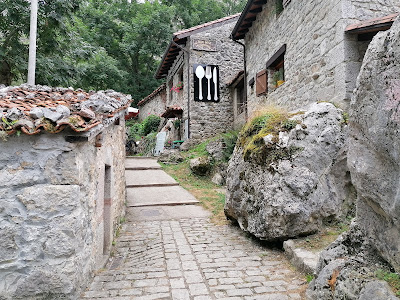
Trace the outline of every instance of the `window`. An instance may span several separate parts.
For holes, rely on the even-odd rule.
[[[237,115],[241,114],[245,109],[245,102],[244,85],[244,81],[243,79],[237,84],[236,89],[236,93],[237,111]]]
[[[258,96],[266,94],[268,90],[267,89],[267,73],[265,69],[256,74],[256,95]]]
[[[172,77],[168,84],[169,96],[169,100],[172,100],[173,96],[173,80]]]
[[[269,84],[273,87],[277,88],[285,82],[284,55],[285,57],[286,48],[286,44],[285,44],[269,59],[266,65],[266,67],[270,76],[269,80]]]

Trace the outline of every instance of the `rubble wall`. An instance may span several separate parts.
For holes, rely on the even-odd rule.
[[[65,136],[72,133],[67,131],[57,134],[48,134],[11,136],[5,141],[0,141],[0,200],[0,299],[76,299],[82,290],[88,283],[93,272],[102,266],[109,255],[110,246],[104,247],[105,223],[103,204],[111,201],[109,229],[111,237],[122,215],[125,198],[125,184],[124,167],[125,151],[124,147],[125,129],[123,117],[118,125],[111,125],[103,130],[102,147],[95,147],[95,138],[91,137],[87,142],[72,143],[66,142]],[[104,195],[105,185],[105,165],[110,166],[110,195]]]

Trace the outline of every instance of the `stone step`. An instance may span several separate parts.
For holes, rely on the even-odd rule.
[[[301,272],[308,274],[314,274],[317,266],[320,254],[320,251],[312,252],[302,248],[297,247],[295,240],[288,240],[283,243],[283,247],[285,251],[285,255],[296,268]]]
[[[166,205],[171,206],[189,204],[196,204],[200,202],[191,194],[183,188],[179,186],[161,186],[157,187],[151,186],[153,187],[145,187],[127,188],[127,207],[138,207],[147,206]]]
[[[128,220],[132,220],[131,222],[155,221],[170,220],[186,219],[203,218],[207,218],[211,216],[211,213],[207,211],[199,205],[181,205],[177,206],[162,206],[140,207],[127,207],[127,216]]]
[[[128,169],[136,169],[140,170],[147,169],[161,169],[161,166],[156,162],[158,161],[154,158],[144,157],[135,157],[131,158],[127,158],[125,163],[125,167]]]
[[[125,170],[126,181],[126,185],[129,189],[129,187],[158,186],[170,186],[179,185],[174,179],[163,171],[155,169],[155,170]]]

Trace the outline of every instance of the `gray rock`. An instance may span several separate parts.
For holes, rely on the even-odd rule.
[[[300,124],[288,132],[281,131],[278,136],[268,135],[263,139],[266,144],[266,155],[271,158],[261,162],[243,158],[243,149],[237,146],[230,161],[227,173],[227,197],[225,207],[225,213],[229,218],[237,220],[242,229],[251,233],[260,239],[269,240],[283,240],[301,235],[305,235],[318,231],[323,221],[338,220],[346,216],[355,200],[351,188],[346,161],[345,143],[346,129],[343,119],[343,111],[328,103],[313,104],[303,115],[295,116],[294,120],[299,120]]]
[[[208,157],[198,157],[200,158],[195,158],[190,160],[190,168],[193,173],[200,176],[204,176],[208,174],[211,171],[212,167],[210,160]]]
[[[8,119],[12,121],[16,121],[23,117],[24,115],[22,111],[17,108],[14,107],[9,110],[8,111],[5,116]]]
[[[283,243],[283,247],[285,251],[285,256],[287,256],[293,266],[300,271],[306,274],[313,274],[315,273],[320,253],[318,252],[312,252],[302,248],[298,247],[295,240],[288,240]]]
[[[157,161],[162,163],[169,164],[177,164],[183,162],[184,160],[183,156],[180,153],[178,149],[165,149],[159,156]]]
[[[61,113],[58,112],[48,108],[43,108],[42,110],[44,118],[48,119],[53,122],[57,122],[59,120],[63,117]]]
[[[223,160],[225,157],[224,153],[225,147],[226,147],[223,139],[217,139],[217,140],[209,142],[207,146],[206,145],[206,150],[211,156],[214,160],[219,161]]]
[[[370,44],[365,56],[351,105],[349,120],[349,145],[348,162],[354,186],[358,193],[357,208],[358,222],[361,228],[381,256],[391,264],[400,273],[400,157],[400,21],[398,17],[390,30],[377,34]]]
[[[84,118],[89,119],[95,119],[96,115],[95,114],[91,109],[87,108],[83,108],[77,113]]]
[[[337,240],[333,243],[325,250],[321,252],[315,275],[315,279],[311,282],[307,290],[307,299],[311,300],[328,299],[352,299],[356,300],[360,299],[362,289],[367,286],[369,282],[376,280],[376,271],[380,269],[387,270],[391,267],[377,255],[369,240],[363,234],[356,222],[353,221],[349,231],[339,236]],[[375,299],[391,299],[389,298],[372,298]],[[336,280],[332,281],[333,276]],[[331,282],[331,285],[327,284]]]
[[[219,173],[215,173],[213,177],[212,178],[212,182],[218,185],[224,185],[225,181],[225,180],[221,174]]]
[[[67,107],[63,105],[58,105],[56,108],[56,112],[60,113],[61,114],[63,118],[69,117],[71,113],[70,109]]]
[[[35,107],[36,108],[32,108],[29,113],[30,117],[34,119],[39,119],[43,117],[44,115],[43,110],[41,108]]]
[[[398,299],[393,293],[387,283],[382,281],[374,281],[367,283],[361,291],[360,295],[359,300],[398,300]]]

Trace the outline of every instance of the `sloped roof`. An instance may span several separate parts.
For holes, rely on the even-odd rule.
[[[141,106],[145,104],[149,101],[151,100],[163,91],[167,90],[166,89],[166,84],[164,83],[160,86],[150,94],[141,100],[140,102],[136,105]]]
[[[45,86],[35,86],[23,85],[15,87],[7,87],[0,90],[0,131],[6,132],[9,136],[19,131],[29,135],[33,135],[45,131],[53,133],[57,133],[69,127],[76,132],[85,132],[102,123],[107,119],[114,117],[115,114],[129,107],[132,100],[130,95],[125,95],[111,90],[95,92],[86,92],[82,90],[76,90],[64,88],[53,88]]]
[[[239,17],[240,13],[233,15],[229,16],[193,27],[188,29],[183,30],[173,33],[172,40],[169,45],[165,52],[155,76],[157,79],[161,79],[167,75],[170,68],[173,64],[176,58],[179,54],[181,50],[178,45],[184,45],[188,37],[192,35],[212,28],[221,26],[225,24],[233,21]]]
[[[256,19],[257,14],[261,12],[263,8],[261,7],[268,2],[266,1],[268,0],[249,0],[240,16],[240,17],[235,26],[232,32],[231,37],[235,40],[243,39],[251,26]]]
[[[183,109],[180,106],[174,105],[166,108],[165,112],[161,115],[161,117],[166,118],[172,118],[177,117],[183,113]]]

